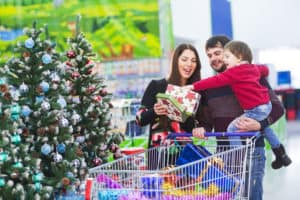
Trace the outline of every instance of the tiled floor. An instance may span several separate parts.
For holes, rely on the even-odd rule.
[[[272,152],[270,151],[267,152],[267,159],[265,176],[264,181],[264,200],[300,200],[300,193],[298,193],[300,190],[300,130],[300,120],[296,121],[287,121],[287,139],[284,143],[289,154],[293,161],[291,165],[285,168],[282,168],[278,170],[273,170],[271,167],[271,162],[273,158],[272,156]]]

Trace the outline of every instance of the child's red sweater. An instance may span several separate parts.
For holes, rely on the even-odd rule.
[[[261,85],[259,81],[262,77],[268,76],[268,68],[265,66],[259,66],[251,64],[244,64],[230,68],[225,71],[214,76],[209,78],[203,79],[194,83],[193,84],[195,91],[204,90],[212,88],[218,88],[224,86],[231,86],[231,87],[239,102],[241,106],[244,110],[248,110],[253,108],[259,105],[267,103],[270,99],[267,88]]]

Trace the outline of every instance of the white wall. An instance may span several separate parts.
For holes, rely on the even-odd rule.
[[[300,12],[299,13],[300,5],[300,0],[231,0],[233,27],[234,38],[246,41],[254,48],[266,48],[282,46],[295,46],[300,47],[300,28],[299,24]]]
[[[184,37],[192,39],[197,39],[205,37],[211,35],[210,24],[211,24],[210,17],[210,7],[209,0],[171,0],[171,6],[173,18],[173,31],[175,36]]]
[[[299,24],[300,14],[300,0],[231,0],[233,28],[233,34],[235,39],[243,40],[252,44],[253,48],[266,48],[282,46],[283,45],[300,47],[300,28]],[[171,0],[173,20],[174,36],[184,37],[195,40],[204,40],[211,35],[210,0]]]
[[[212,72],[208,64],[205,54],[204,49],[205,42],[211,35],[211,28],[210,5],[210,0],[171,0],[171,5],[173,20],[173,27],[174,37],[187,38],[187,40],[192,40],[196,42],[194,44],[197,49],[200,55],[202,67],[202,76],[205,77],[209,76]]]
[[[299,24],[300,12],[299,13],[300,5],[300,0],[295,0],[231,0],[232,11],[233,29],[234,38],[246,41],[257,53],[260,57],[257,58],[260,63],[272,63],[276,71],[281,71],[290,70],[292,75],[292,86],[296,88],[300,88],[300,83],[296,76],[300,73],[300,62],[298,58],[300,57],[300,28]],[[278,87],[275,83],[272,87]],[[265,55],[267,51],[269,55]]]
[[[234,39],[242,40],[248,43],[253,50],[255,55],[259,55],[259,51],[266,51],[281,48],[296,48],[300,49],[300,28],[299,24],[300,14],[300,0],[227,0],[231,2],[233,32]],[[202,71],[203,77],[210,75],[212,73],[207,66],[208,64],[204,51],[205,40],[211,36],[210,0],[171,0],[173,20],[174,36],[184,37],[196,41],[195,44],[200,54],[201,61],[204,67]],[[278,63],[284,62],[287,57],[283,58],[279,62],[277,55],[274,55],[274,60],[269,58],[268,63],[274,64],[275,70],[291,70],[293,74],[300,74],[300,67],[299,54],[294,58],[293,65],[288,65],[283,66]],[[294,87],[300,87],[300,83],[295,80],[291,81],[295,83]],[[265,59],[261,60],[257,57],[258,62],[265,62]]]

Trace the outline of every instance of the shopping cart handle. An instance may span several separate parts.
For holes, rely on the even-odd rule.
[[[254,131],[256,132],[205,132],[204,135],[206,137],[211,137],[230,136],[243,136],[248,137],[257,136],[261,133],[258,131]],[[168,134],[167,138],[169,139],[173,139],[179,137],[191,137],[193,136],[192,133],[178,133],[172,132]]]

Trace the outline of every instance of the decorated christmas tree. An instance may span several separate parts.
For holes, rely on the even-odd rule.
[[[96,59],[91,45],[85,37],[83,33],[81,33],[79,28],[80,16],[78,16],[76,23],[76,31],[74,37],[68,40],[69,49],[66,53],[67,60],[65,63],[66,67],[65,74],[67,81],[66,89],[70,94],[66,97],[67,101],[67,110],[70,122],[73,126],[75,141],[79,146],[76,153],[82,158],[81,162],[86,162],[88,168],[92,168],[104,163],[108,162],[110,156],[112,151],[114,159],[121,157],[119,146],[117,145],[121,142],[121,138],[120,134],[110,132],[110,128],[111,115],[110,111],[112,107],[111,100],[112,95],[107,92],[106,88],[105,81],[101,75],[94,73],[93,69],[99,60]]]
[[[27,165],[19,159],[22,157],[26,157],[27,149],[26,145],[21,145],[21,139],[20,132],[23,132],[20,128],[19,118],[20,112],[20,105],[13,103],[13,96],[15,96],[14,92],[6,83],[5,79],[1,78],[0,81],[0,121],[1,119],[0,128],[0,197],[10,197],[14,195],[15,197],[24,192],[24,189],[21,182],[15,182],[15,180],[21,176],[26,176],[21,178],[27,182],[29,175],[29,170],[23,164]]]
[[[1,70],[2,74],[6,79],[6,84],[2,80],[1,87],[1,124],[0,163],[1,167],[0,176],[0,196],[4,199],[53,199],[54,195],[68,191],[76,191],[80,186],[80,182],[87,173],[84,173],[80,176],[76,151],[78,147],[73,142],[73,130],[69,123],[67,114],[65,110],[64,98],[62,96],[65,84],[60,75],[61,70],[64,65],[60,62],[61,56],[55,50],[55,43],[50,40],[46,26],[43,28],[38,29],[35,22],[32,27],[23,31],[28,38],[23,42],[19,42],[15,49],[15,57],[11,58]]]
[[[14,57],[7,61],[4,67],[0,69],[0,183],[0,199],[53,199],[60,195],[77,194],[84,191],[85,181],[88,176],[88,168],[94,167],[107,162],[111,159],[122,157],[118,145],[123,137],[110,131],[111,112],[111,96],[106,89],[105,81],[100,75],[93,72],[93,68],[97,62],[91,46],[79,29],[79,16],[76,25],[76,32],[73,38],[69,39],[69,50],[63,56],[55,51],[55,42],[51,41],[48,33],[47,26],[37,29],[35,21],[32,28],[28,28],[23,31],[28,38],[16,45]]]

